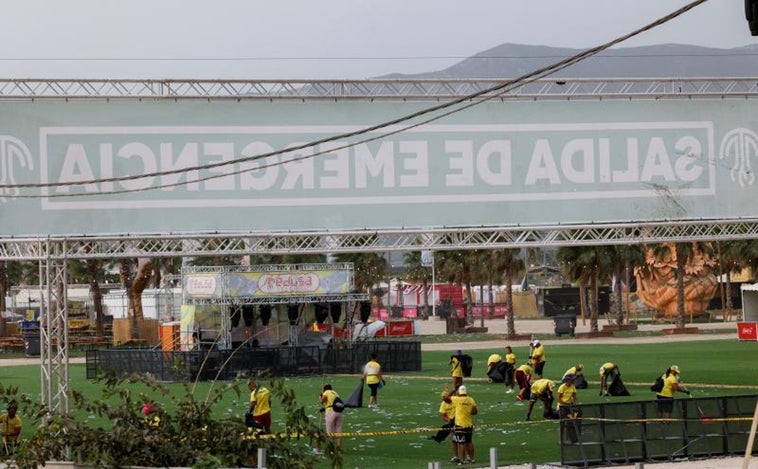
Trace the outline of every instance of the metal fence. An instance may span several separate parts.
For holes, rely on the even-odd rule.
[[[226,380],[242,375],[248,376],[267,369],[275,376],[315,375],[325,373],[362,373],[362,368],[373,353],[377,353],[384,372],[421,371],[421,342],[369,341],[351,344],[345,347],[289,346],[257,348],[243,348],[225,351],[218,350],[196,351],[166,351],[150,349],[126,348],[99,349],[88,351],[86,357],[86,371],[88,380],[96,378],[100,372],[111,372],[119,376],[134,373],[149,373],[162,381]]]
[[[691,399],[676,399],[670,418],[659,418],[657,401],[652,401],[583,405],[576,406],[575,418],[561,420],[560,430],[561,450],[561,464],[584,467],[602,465],[629,464],[642,461],[653,461],[674,460],[682,458],[701,458],[735,454],[744,454],[758,395],[746,395]]]

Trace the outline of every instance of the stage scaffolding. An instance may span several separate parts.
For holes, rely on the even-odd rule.
[[[232,337],[231,310],[248,306],[277,305],[296,306],[297,316],[288,318],[289,322],[287,342],[292,346],[298,345],[298,338],[303,325],[303,305],[345,303],[345,323],[350,327],[352,322],[352,312],[358,302],[369,300],[369,293],[354,291],[354,263],[341,263],[278,264],[252,265],[204,266],[187,266],[182,269],[182,304],[198,306],[223,306],[220,316],[220,332],[216,340],[220,349],[228,349],[233,342]]]

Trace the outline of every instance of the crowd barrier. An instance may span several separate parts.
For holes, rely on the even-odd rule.
[[[134,373],[150,373],[161,381],[200,381],[220,379],[232,379],[240,375],[251,375],[266,370],[274,376],[288,376],[342,373],[362,373],[362,368],[373,353],[377,353],[384,372],[421,371],[421,342],[367,341],[338,347],[292,346],[241,348],[233,350],[167,351],[145,348],[116,348],[89,350],[86,355],[86,372],[88,380],[96,378],[100,372],[111,372],[119,376]]]
[[[744,454],[747,444],[758,395],[744,395],[689,399],[675,399],[673,411],[669,417],[661,418],[658,413],[658,401],[652,401],[578,405],[571,414],[574,418],[565,419],[560,422],[561,464],[578,467],[619,465],[647,461],[662,461]]]

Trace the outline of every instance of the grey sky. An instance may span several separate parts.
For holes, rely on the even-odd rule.
[[[4,0],[3,5],[3,26],[0,30],[0,78],[58,77],[105,78],[365,78],[394,72],[411,73],[436,70],[503,43],[533,44],[581,48],[598,45],[639,27],[690,2],[686,0],[396,0],[288,0],[266,1],[240,0],[68,0]],[[744,17],[743,0],[711,0],[680,17],[623,45],[632,46],[667,43],[691,44],[727,49],[755,43],[758,38],[751,37]]]

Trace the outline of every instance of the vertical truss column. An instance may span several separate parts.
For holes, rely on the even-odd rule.
[[[41,355],[41,390],[42,404],[48,407],[49,411],[61,414],[69,413],[69,377],[68,328],[67,278],[66,259],[62,254],[65,250],[63,245],[64,241],[54,241],[48,240],[44,243],[45,257],[40,262],[40,274],[41,290],[47,292],[46,302],[41,302],[41,307],[46,308],[40,312],[45,316],[41,323],[40,351]]]

